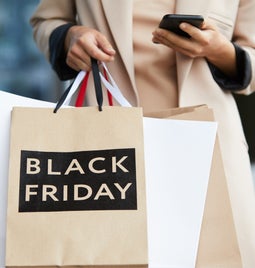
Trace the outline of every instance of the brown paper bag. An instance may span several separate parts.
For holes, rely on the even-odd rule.
[[[201,230],[199,248],[197,258],[196,268],[241,268],[242,264],[233,218],[224,169],[220,150],[218,138],[216,138],[208,189],[202,226]],[[147,114],[145,116],[160,118],[168,118],[184,120],[214,121],[213,110],[204,105],[198,105],[200,106],[195,106],[173,109]]]
[[[6,267],[147,267],[148,260],[147,252],[146,206],[143,143],[142,112],[141,108],[104,107],[101,113],[96,107],[78,108],[62,108],[55,115],[52,108],[23,108],[15,107],[12,112],[9,175],[6,253]]]

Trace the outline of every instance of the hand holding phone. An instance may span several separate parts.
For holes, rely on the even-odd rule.
[[[201,28],[204,21],[204,20],[203,16],[199,15],[193,15],[175,14],[166,14],[162,19],[159,25],[159,28],[165,29],[173,32],[181,36],[183,36],[189,38],[191,37],[185,32],[180,29],[179,26],[182,22],[185,22],[190,24],[196,27]]]

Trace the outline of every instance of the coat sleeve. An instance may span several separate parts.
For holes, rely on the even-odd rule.
[[[73,25],[72,23],[68,23],[57,27],[51,34],[50,36],[49,43],[49,60],[53,69],[57,74],[60,80],[69,80],[75,78],[77,75],[79,73],[67,65],[66,60],[66,56],[65,47],[64,49],[66,34],[68,31]]]
[[[251,81],[247,87],[239,91],[234,91],[237,93],[244,94],[248,95],[255,91],[255,26],[254,28],[255,22],[255,0],[240,0],[239,6],[234,32],[233,39],[232,41],[236,43],[242,49],[246,51],[249,56],[250,60],[251,70]]]
[[[62,25],[70,23],[72,24],[76,24],[76,10],[75,1],[71,0],[42,0],[35,11],[30,19],[30,23],[32,27],[34,39],[39,49],[41,50],[48,60],[50,59],[49,50],[49,43],[50,37],[53,31],[58,27]]]
[[[210,69],[213,77],[217,84],[224,90],[229,90],[233,92],[240,92],[244,89],[245,89],[250,85],[251,81],[251,74],[252,74],[250,57],[248,53],[243,49],[237,45],[238,44],[233,43],[235,49],[236,55],[236,62],[237,74],[233,77],[229,77],[225,75],[222,71],[215,66],[209,62],[208,63]]]

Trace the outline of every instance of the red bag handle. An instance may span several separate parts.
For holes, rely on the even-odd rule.
[[[87,72],[81,84],[79,92],[76,100],[75,107],[82,107],[84,99],[85,99],[85,95],[87,87],[89,75],[89,72]]]
[[[113,99],[112,95],[109,91],[108,89],[107,91],[108,101],[110,106],[113,106]],[[107,81],[109,81],[108,78],[107,74],[105,69],[103,69],[104,76]]]
[[[77,98],[75,103],[75,107],[82,107],[85,97],[88,81],[89,76],[90,72],[87,72],[81,84]],[[110,106],[113,106],[113,98],[110,92],[107,89],[107,93],[108,101]],[[106,79],[108,82],[108,77],[106,72],[104,68],[103,71],[103,72]]]

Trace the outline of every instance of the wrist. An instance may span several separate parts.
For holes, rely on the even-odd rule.
[[[75,27],[78,27],[74,25],[70,27],[67,32],[66,35],[64,43],[64,49],[65,53],[67,53],[69,49],[71,40],[72,33]]]
[[[209,62],[215,66],[220,70],[226,75],[230,77],[235,77],[237,73],[236,60],[236,54],[234,45],[230,42],[228,41],[225,43],[221,44],[215,52],[211,55],[207,57],[206,58]]]

